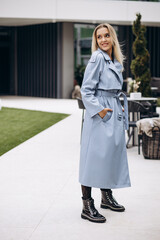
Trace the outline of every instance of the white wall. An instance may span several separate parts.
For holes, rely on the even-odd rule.
[[[142,22],[145,24],[155,26],[160,26],[160,2],[150,2],[118,1],[96,0],[0,0],[0,25],[19,25],[32,24],[46,22],[62,21],[81,22],[87,22],[96,23],[105,21],[110,23],[121,24],[132,24],[133,20],[135,20],[136,14],[139,11],[142,15]]]
[[[50,22],[55,21],[56,17],[56,0],[0,0],[0,25],[3,26],[16,26],[34,24],[46,23]]]
[[[56,17],[56,0],[0,0],[0,17],[4,18],[8,17],[9,18],[41,18],[51,18]]]
[[[147,2],[125,1],[116,1],[96,0],[58,0],[57,3],[57,19],[62,20],[67,19],[71,21],[75,19],[78,21],[94,22],[92,23],[106,21],[111,23],[122,24],[132,24],[132,21],[135,21],[136,13],[139,12],[142,14],[142,21],[145,23],[151,23],[151,25],[160,25],[160,2]],[[70,8],[67,7],[70,6]]]

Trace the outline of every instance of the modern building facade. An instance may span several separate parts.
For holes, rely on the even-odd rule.
[[[148,47],[151,57],[151,74],[156,77],[160,77],[160,49],[159,45],[160,39],[160,2],[146,1],[131,1],[83,0],[21,0],[0,0],[0,94],[57,98],[69,98],[74,84],[74,64],[81,64],[81,57],[85,64],[89,56],[91,36],[90,35],[82,40],[78,41],[74,33],[79,25],[83,28],[89,29],[90,34],[95,26],[102,22],[107,22],[112,24],[116,29],[120,42],[124,44],[124,52],[127,58],[125,66],[124,78],[131,76],[130,67],[130,62],[133,57],[132,50],[133,35],[131,26],[136,17],[136,13],[140,12],[142,16],[142,23],[147,26],[147,35]],[[75,53],[79,54],[75,63]]]

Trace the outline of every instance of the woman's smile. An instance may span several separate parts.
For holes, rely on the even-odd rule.
[[[103,43],[101,44],[103,47],[108,46],[108,43]]]

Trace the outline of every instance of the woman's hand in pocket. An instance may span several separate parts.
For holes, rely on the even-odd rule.
[[[109,108],[105,108],[100,112],[98,113],[101,118],[103,119],[107,113],[108,112],[110,111],[111,113],[113,110]]]

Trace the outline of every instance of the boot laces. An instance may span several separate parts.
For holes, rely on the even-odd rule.
[[[112,192],[113,191],[109,190],[105,192],[107,193],[105,194],[107,199],[111,204],[114,203],[118,204],[115,198],[113,197]]]
[[[97,213],[97,211],[94,204],[94,200],[93,199],[87,202],[87,204],[88,210],[92,213],[90,214],[96,215]]]

